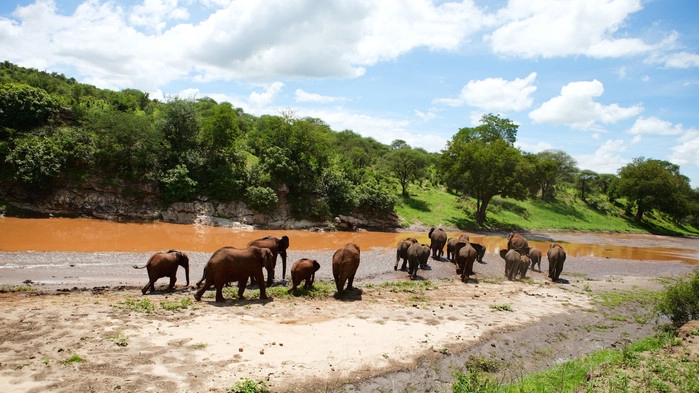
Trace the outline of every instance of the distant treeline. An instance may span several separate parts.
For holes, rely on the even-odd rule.
[[[138,90],[126,89],[118,92],[97,88],[58,74],[20,67],[6,61],[0,64],[0,184],[23,187],[29,192],[49,192],[59,185],[75,185],[96,180],[113,184],[143,182],[156,183],[164,206],[174,202],[190,202],[203,197],[221,202],[244,201],[253,209],[264,213],[276,209],[283,194],[296,217],[323,220],[340,214],[392,212],[399,198],[408,198],[411,185],[440,186],[477,200],[476,222],[484,224],[488,204],[493,197],[554,199],[561,189],[574,187],[583,199],[598,197],[625,199],[639,221],[645,211],[658,209],[678,221],[696,219],[699,203],[698,193],[673,163],[639,157],[615,175],[577,169],[575,159],[557,149],[534,154],[523,152],[514,147],[518,125],[492,114],[484,115],[479,126],[459,129],[441,153],[429,153],[397,139],[389,146],[350,130],[334,131],[319,118],[298,118],[292,113],[252,116],[226,102],[219,103],[210,98],[174,98],[161,102]]]

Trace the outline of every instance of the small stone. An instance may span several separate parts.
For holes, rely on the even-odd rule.
[[[262,350],[261,348],[260,353],[262,355],[265,353],[263,348]]]
[[[243,352],[244,349],[241,347],[239,348],[239,352]]]

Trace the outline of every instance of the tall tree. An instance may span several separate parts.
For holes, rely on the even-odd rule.
[[[579,173],[577,177],[576,186],[579,192],[580,192],[580,196],[583,201],[586,201],[587,195],[593,192],[595,188],[598,184],[600,178],[599,174],[593,171],[589,170],[584,170]]]
[[[391,151],[384,156],[386,165],[392,175],[397,178],[401,186],[403,196],[408,196],[407,188],[410,183],[417,181],[423,178],[427,175],[427,164],[429,160],[427,152],[421,149],[413,149],[402,141],[394,141],[393,145],[403,146]],[[397,143],[395,142],[403,142],[403,144]]]
[[[546,150],[536,154],[539,161],[537,165],[537,178],[539,179],[542,199],[547,200],[553,200],[558,187],[560,187],[561,183],[574,181],[574,177],[578,170],[576,167],[577,163],[571,156],[564,152],[559,150]]]
[[[527,195],[526,179],[530,178],[532,174],[524,173],[530,165],[521,165],[524,161],[522,153],[512,145],[516,140],[517,126],[507,119],[500,119],[495,116],[491,117],[484,116],[483,124],[475,128],[463,128],[448,142],[447,147],[443,152],[440,162],[440,167],[445,180],[449,186],[475,198],[476,202],[475,219],[478,225],[483,225],[486,219],[487,209],[489,203],[494,196],[511,197],[518,199],[524,199]],[[501,132],[503,123],[507,132]],[[495,117],[501,121],[494,122]]]
[[[639,157],[619,170],[619,178],[616,184],[616,192],[621,196],[625,197],[631,202],[635,204],[636,210],[635,218],[638,222],[642,221],[644,213],[652,209],[656,209],[678,219],[685,215],[693,195],[688,178],[680,173],[679,166],[666,161]]]

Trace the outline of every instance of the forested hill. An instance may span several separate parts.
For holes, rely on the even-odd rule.
[[[37,204],[61,214],[92,215],[88,208],[69,203],[77,198],[90,199],[83,190],[106,192],[113,196],[100,203],[123,203],[136,209],[146,207],[149,212],[165,210],[174,205],[193,202],[242,206],[261,217],[276,217],[283,213],[300,221],[327,222],[338,216],[395,216],[396,204],[410,197],[411,187],[439,187],[474,200],[474,211],[463,211],[480,225],[486,225],[488,206],[493,197],[554,200],[562,188],[575,187],[583,199],[603,195],[614,200],[625,199],[639,221],[647,211],[658,210],[678,221],[696,221],[698,198],[677,166],[664,161],[639,158],[629,165],[628,176],[579,171],[574,160],[563,151],[547,151],[532,155],[514,147],[518,125],[492,114],[483,116],[481,126],[458,129],[442,153],[430,153],[397,140],[388,146],[353,130],[333,130],[319,118],[298,118],[292,113],[254,116],[228,103],[206,98],[173,97],[164,102],[150,98],[148,94],[131,88],[117,92],[98,88],[55,73],[48,73],[3,62],[0,66],[0,203],[7,210],[17,207],[31,211]],[[661,175],[662,195],[644,195],[638,188],[640,174],[631,170],[648,166]],[[214,209],[213,216],[234,215]]]

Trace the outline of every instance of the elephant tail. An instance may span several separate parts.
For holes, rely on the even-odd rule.
[[[136,269],[142,269],[147,267],[147,265],[141,266],[140,267],[136,265],[132,265],[133,268]]]

